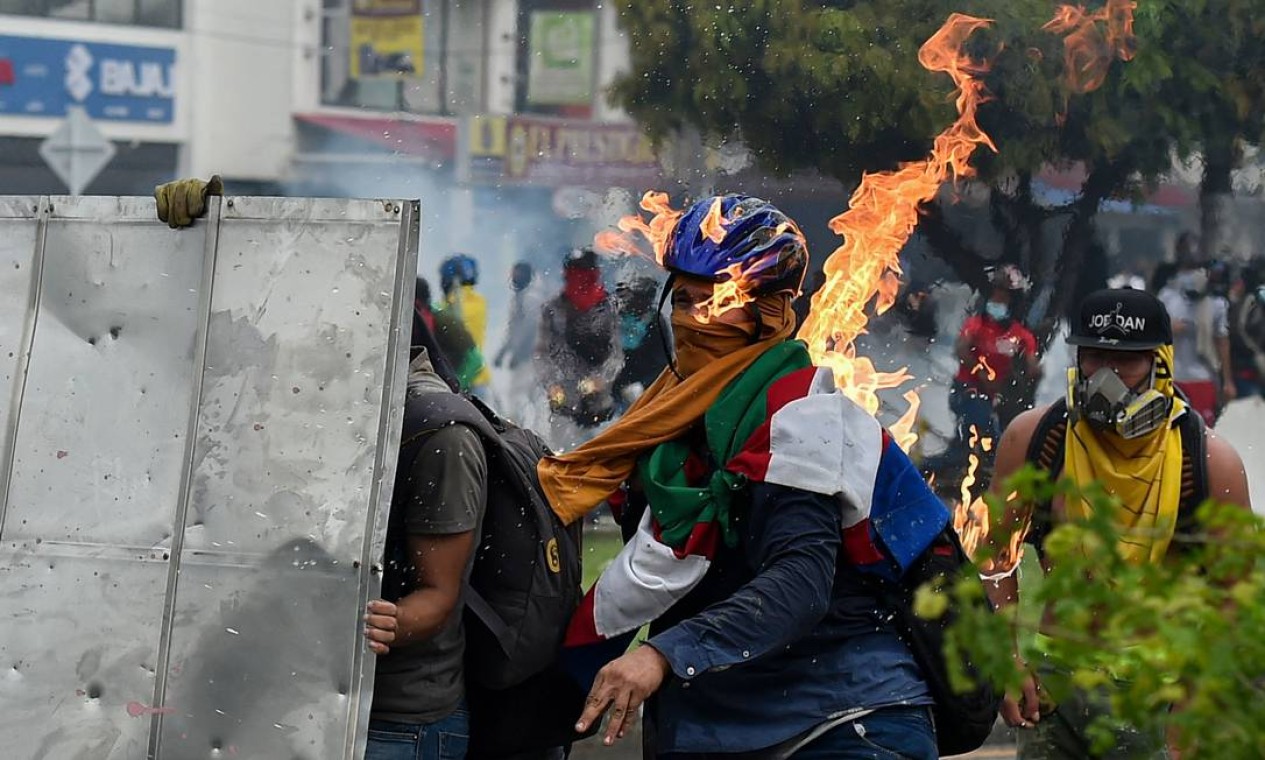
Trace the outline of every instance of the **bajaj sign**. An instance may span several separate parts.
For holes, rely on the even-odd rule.
[[[0,35],[0,58],[10,61],[13,73],[12,81],[0,89],[0,114],[48,116],[63,116],[68,106],[81,105],[90,117],[97,120],[133,121],[167,123],[173,120],[175,93],[174,73],[175,49]]]

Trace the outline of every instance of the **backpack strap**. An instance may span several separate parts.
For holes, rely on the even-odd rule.
[[[1182,455],[1181,488],[1175,533],[1190,535],[1198,532],[1196,517],[1197,508],[1208,498],[1206,443],[1206,425],[1201,415],[1190,409],[1176,421],[1181,435]],[[1026,461],[1049,473],[1052,478],[1057,478],[1062,472],[1067,432],[1069,422],[1065,400],[1060,399],[1052,405],[1037,425],[1027,450]],[[1027,539],[1041,555],[1043,542],[1053,526],[1052,503],[1046,502],[1035,505],[1031,527]]]
[[[1199,531],[1196,516],[1197,509],[1209,496],[1207,464],[1206,424],[1201,415],[1189,407],[1178,421],[1182,450],[1181,487],[1175,533],[1181,535],[1193,535]],[[1185,544],[1176,543],[1172,545],[1180,550]]]
[[[412,393],[407,397],[404,425],[405,434],[412,430],[431,431],[453,425],[465,425],[477,434],[489,459],[497,458],[506,463],[514,454],[513,446],[507,446],[504,435],[521,436],[525,432],[535,438],[529,431],[524,431],[501,417],[480,399],[472,395],[438,391]],[[505,652],[513,651],[517,635],[493,606],[469,581],[463,585],[463,600],[467,608],[499,643]],[[540,535],[548,535],[553,529],[542,516],[551,510],[532,484],[520,480],[517,484],[523,494],[541,507],[530,511],[538,517]],[[549,453],[541,443],[539,454]],[[489,475],[492,471],[493,462],[489,460]],[[578,546],[578,533],[572,533]]]
[[[1038,422],[1028,446],[1026,461],[1049,474],[1052,479],[1059,478],[1064,464],[1064,453],[1069,420],[1066,400],[1060,399],[1050,406]],[[1053,504],[1048,500],[1034,505],[1030,528],[1025,540],[1036,548],[1039,557],[1043,554],[1043,542],[1053,528]]]

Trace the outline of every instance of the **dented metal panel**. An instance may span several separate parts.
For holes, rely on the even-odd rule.
[[[416,206],[394,202],[248,198],[217,199],[206,220],[176,233],[154,221],[153,202],[146,199],[0,199],[0,268],[15,260],[26,278],[0,276],[4,304],[30,293],[0,335],[9,447],[0,520],[0,732],[14,756],[73,758],[358,757],[362,751],[373,669],[359,638],[361,609],[376,580],[369,567],[380,557],[398,437],[417,231]]]

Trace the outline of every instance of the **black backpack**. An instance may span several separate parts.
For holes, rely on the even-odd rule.
[[[417,393],[411,387],[406,402],[395,500],[406,498],[408,464],[420,454],[431,433],[453,424],[465,425],[479,435],[487,457],[487,503],[469,582],[464,591],[466,635],[465,671],[467,702],[471,718],[469,757],[495,757],[563,746],[575,738],[573,726],[583,708],[584,694],[556,663],[568,625],[581,599],[581,571],[578,526],[566,528],[548,505],[536,475],[537,462],[549,452],[536,434],[502,419],[478,399],[445,392]],[[413,572],[402,528],[403,509],[394,509],[389,517],[383,578],[383,597],[394,601],[412,591]]]
[[[893,613],[897,633],[912,653],[934,700],[933,713],[939,755],[948,756],[972,752],[984,744],[993,729],[1003,695],[982,677],[968,657],[961,665],[976,686],[963,694],[953,690],[944,649],[945,633],[957,618],[953,596],[946,612],[938,619],[924,619],[914,612],[914,596],[917,588],[941,578],[946,587],[954,583],[971,563],[951,525],[946,527],[909,569],[898,583],[880,582],[880,596]],[[982,592],[977,603],[992,611],[992,605]]]
[[[1174,534],[1190,536],[1199,532],[1196,514],[1198,508],[1208,497],[1208,485],[1205,426],[1202,416],[1189,408],[1176,422],[1181,436],[1182,458],[1180,496]],[[1063,468],[1065,447],[1069,419],[1066,399],[1060,399],[1050,406],[1038,423],[1026,453],[1026,461],[1049,473],[1051,478],[1058,478]],[[1046,502],[1035,505],[1028,534],[1025,540],[1036,548],[1038,555],[1042,555],[1044,541],[1054,527],[1052,503]],[[1180,552],[1192,546],[1191,542],[1176,542],[1170,545],[1170,551]]]

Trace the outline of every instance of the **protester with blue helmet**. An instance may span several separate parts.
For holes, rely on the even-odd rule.
[[[874,757],[876,752],[912,758],[937,758],[929,688],[893,624],[892,608],[875,590],[876,577],[899,576],[943,534],[949,515],[902,451],[871,416],[834,388],[830,370],[814,367],[804,344],[792,339],[797,321],[791,304],[802,286],[808,259],[805,239],[795,223],[770,203],[750,196],[726,195],[699,200],[682,214],[664,245],[661,262],[669,273],[675,371],[665,370],[616,424],[572,452],[543,459],[538,469],[542,486],[559,518],[572,524],[604,502],[618,508],[628,543],[597,581],[568,630],[563,659],[579,673],[583,663],[607,663],[595,673],[579,728],[585,731],[609,711],[606,743],[619,739],[644,702],[650,755],[758,754],[764,756]],[[631,638],[648,623],[646,645],[627,651]]]
[[[478,265],[475,259],[465,253],[458,253],[444,260],[440,268],[440,277],[444,300],[443,308],[459,319],[473,338],[480,355],[484,354],[487,329],[487,302],[483,295],[475,290],[479,275]],[[490,389],[491,377],[489,369],[485,365],[480,367],[475,376],[471,388],[472,392],[486,399]]]
[[[446,295],[461,285],[475,286],[478,282],[479,272],[477,261],[467,254],[458,253],[444,260],[441,265],[440,272],[441,288]]]
[[[695,203],[682,216],[671,236],[662,263],[670,272],[696,276],[716,283],[733,278],[736,267],[753,296],[783,292],[797,295],[803,283],[808,261],[806,242],[796,223],[770,203],[759,198],[730,194]],[[708,233],[708,216],[717,214],[724,220],[724,236],[718,240]]]

